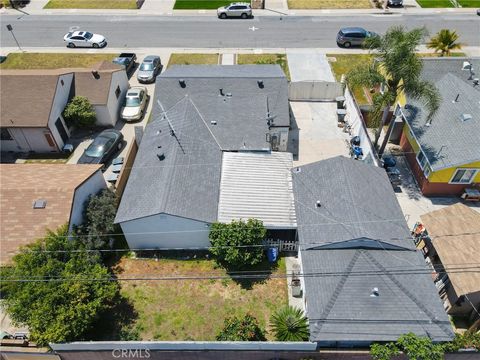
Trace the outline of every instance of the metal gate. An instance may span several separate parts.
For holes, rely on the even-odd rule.
[[[264,242],[265,246],[270,247],[276,247],[278,248],[280,252],[293,252],[298,250],[298,242],[294,240],[286,240],[276,239],[268,238],[270,239],[265,239]]]
[[[331,101],[335,100],[338,96],[343,96],[344,90],[344,85],[338,82],[316,81],[299,81],[297,82],[291,82],[289,85],[289,100],[294,101]]]

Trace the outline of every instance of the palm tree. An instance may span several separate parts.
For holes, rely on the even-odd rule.
[[[308,323],[306,318],[304,315],[302,310],[291,306],[285,306],[276,311],[272,316],[271,321],[271,327],[278,341],[307,341],[309,337]]]
[[[462,44],[457,42],[459,36],[455,31],[451,31],[447,29],[442,29],[434,36],[430,40],[426,46],[431,49],[435,49],[435,52],[441,52],[440,56],[450,56],[452,50],[458,49],[462,49]]]
[[[407,31],[401,26],[390,28],[385,35],[368,38],[365,45],[375,59],[369,64],[357,67],[347,74],[347,83],[354,88],[359,86],[371,88],[381,88],[381,92],[374,95],[371,115],[375,123],[380,123],[375,136],[374,146],[376,147],[382,129],[385,124],[390,110],[399,95],[403,93],[409,97],[421,100],[428,111],[428,122],[438,108],[440,101],[440,96],[433,84],[419,79],[422,68],[422,61],[414,51],[426,34],[425,28],[419,28]],[[379,151],[379,158],[382,155],[392,130],[394,121],[391,121],[384,141]]]

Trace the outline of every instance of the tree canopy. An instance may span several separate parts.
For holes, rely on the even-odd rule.
[[[266,230],[261,221],[256,219],[250,219],[245,222],[241,220],[234,220],[230,223],[213,223],[211,226],[209,236],[211,244],[211,252],[218,262],[228,267],[236,269],[240,269],[253,266],[261,263],[264,258],[264,248],[261,246],[266,235]]]
[[[77,241],[68,239],[68,226],[63,226],[54,232],[48,231],[47,235],[42,239],[21,249],[20,253],[14,256],[12,265],[5,269],[2,275],[2,290],[5,296],[4,307],[14,323],[23,325],[29,328],[31,339],[41,345],[45,345],[51,342],[63,342],[81,340],[101,313],[109,309],[118,293],[118,282],[106,281],[93,281],[89,279],[111,279],[108,269],[102,265],[99,257],[84,250]]]
[[[96,113],[94,108],[86,97],[80,96],[75,96],[67,105],[64,110],[63,115],[66,122],[69,126],[73,125],[79,127],[90,127],[94,125],[96,121]]]
[[[400,354],[401,352],[411,360],[443,360],[444,349],[442,344],[433,344],[430,338],[418,336],[413,333],[408,333],[399,337],[396,343],[388,343],[383,345],[379,344],[373,344],[371,347],[370,354],[374,360],[389,360]]]
[[[236,316],[227,317],[224,322],[224,326],[220,333],[217,335],[216,340],[219,341],[265,341],[265,330],[260,327],[256,318],[250,314],[246,314],[242,319]]]

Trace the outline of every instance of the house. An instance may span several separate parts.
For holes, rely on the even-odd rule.
[[[305,307],[310,329],[310,341],[318,343],[322,347],[346,347],[367,346],[373,342],[394,341],[403,334],[410,332],[431,338],[434,342],[451,340],[453,336],[452,329],[421,253],[417,251],[403,215],[385,171],[381,168],[340,156],[292,169],[297,221],[297,233],[299,245],[299,260],[303,277],[301,278]]]
[[[238,133],[241,128],[238,124],[217,118],[217,124],[208,123],[199,111],[199,107],[190,96],[184,96],[163,113],[158,106],[154,110],[154,120],[146,126],[115,220],[120,225],[131,249],[152,248],[205,248],[211,245],[208,237],[210,224],[217,221],[229,222],[234,219],[247,219],[253,217],[263,221],[267,229],[289,237],[293,237],[296,225],[290,169],[293,161],[291,153],[263,151],[222,151],[222,148],[233,149],[240,147]],[[257,138],[253,135],[244,138],[248,146],[253,146]]]
[[[421,225],[416,227],[424,231],[416,231],[417,248],[421,249],[432,269],[436,287],[444,303],[444,307],[450,315],[461,316],[474,320],[478,315],[474,309],[480,308],[480,273],[476,271],[468,271],[469,267],[479,263],[478,258],[480,251],[480,213],[463,204],[460,203],[430,212],[421,216]]]
[[[218,142],[222,151],[236,151],[241,150],[262,151],[277,150],[286,152],[290,122],[287,79],[279,65],[236,65],[232,66],[210,65],[190,65],[186,66],[173,66],[169,68],[157,78],[155,92],[155,106],[159,106],[161,111],[166,111],[184,98],[189,99]]]
[[[433,83],[440,93],[442,99],[439,109],[431,119],[427,119],[427,112],[418,100],[407,98],[406,103],[397,105],[396,113],[403,121],[404,125],[400,140],[400,144],[423,194],[428,196],[441,195],[459,195],[467,188],[480,183],[480,113],[479,109],[480,95],[480,87],[478,81],[480,70],[480,58],[428,58],[423,60],[422,79]]]
[[[62,116],[63,111],[69,100],[75,95],[87,97],[95,109],[97,117],[97,126],[114,126],[117,121],[121,103],[129,86],[127,76],[124,69],[117,65],[102,61],[91,68],[77,69],[31,70],[0,70],[0,81],[2,85],[0,92],[1,109],[0,114],[1,131],[0,136],[1,151],[48,153],[61,151],[71,135],[70,130]]]
[[[95,194],[106,187],[100,165],[35,164],[0,164],[0,214],[0,263],[4,264],[9,262],[11,258],[21,246],[26,245],[44,236],[47,229],[54,230],[68,222],[70,230],[75,225],[82,224],[84,203],[91,194]]]

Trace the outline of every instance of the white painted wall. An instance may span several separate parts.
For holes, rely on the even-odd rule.
[[[96,125],[103,126],[114,126],[116,122],[115,118],[112,118],[110,114],[106,105],[94,105],[94,107],[96,114]]]
[[[57,85],[56,92],[49,119],[48,126],[59,148],[59,150],[63,149],[64,143],[55,125],[56,120],[60,118],[68,136],[70,136],[70,133],[62,116],[63,111],[68,102],[72,84],[73,77],[73,73],[67,73],[59,76]]]
[[[109,125],[114,126],[118,120],[121,106],[124,98],[129,87],[128,77],[125,71],[117,71],[112,73],[112,77],[108,99],[107,104],[104,110],[110,120]],[[120,87],[121,93],[119,97],[115,96],[115,91],[117,88],[117,86]]]
[[[73,230],[72,229],[73,225],[80,225],[83,221],[83,212],[85,203],[90,195],[96,194],[101,190],[107,188],[106,183],[102,172],[98,170],[88,179],[75,190],[70,218],[69,231]],[[81,164],[76,166],[82,166]]]
[[[159,214],[142,218],[121,223],[120,224],[128,244],[131,249],[151,248],[179,248],[210,247],[210,242],[208,237],[209,231],[209,224],[204,222],[184,218],[166,214]]]
[[[32,151],[41,153],[45,153],[58,151],[55,145],[53,148],[49,145],[45,137],[45,133],[49,133],[48,128],[9,128],[9,131],[14,140],[1,140],[0,145],[1,151],[27,152]]]

